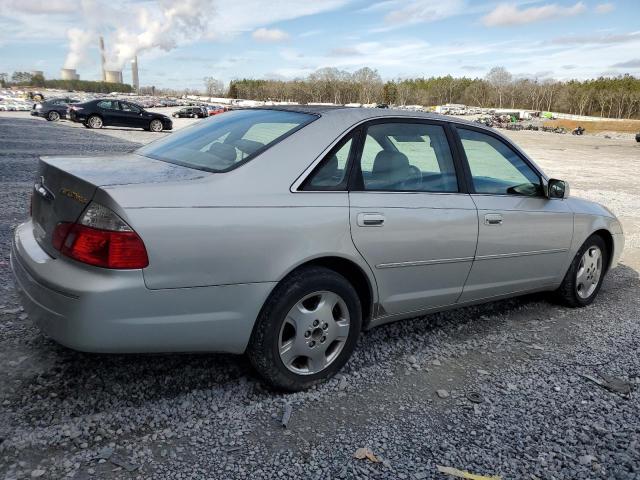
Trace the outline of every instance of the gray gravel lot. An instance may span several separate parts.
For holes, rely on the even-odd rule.
[[[436,470],[441,465],[509,479],[640,479],[640,294],[640,146],[631,140],[521,132],[509,133],[550,175],[569,180],[574,194],[600,201],[620,215],[629,242],[619,267],[609,273],[597,301],[587,309],[563,309],[539,295],[443,313],[381,327],[364,334],[352,359],[339,377],[307,392],[286,395],[263,390],[243,357],[225,355],[89,355],[65,349],[41,335],[19,308],[8,265],[11,230],[27,216],[30,190],[38,155],[48,154],[125,152],[159,136],[153,133],[123,129],[88,130],[66,122],[54,124],[19,113],[0,114],[0,412],[0,478],[233,479],[446,478]],[[614,376],[633,391],[628,395],[609,391],[587,379],[602,374]],[[369,447],[380,462],[352,458],[359,447]],[[292,412],[286,429],[280,424],[284,412]]]

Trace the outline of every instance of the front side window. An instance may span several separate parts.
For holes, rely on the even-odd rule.
[[[345,190],[347,182],[347,165],[350,153],[354,142],[352,137],[348,137],[337,145],[320,164],[307,180],[303,186],[302,190]]]
[[[300,128],[316,119],[317,115],[281,110],[250,109],[234,111],[227,114],[214,117],[208,120],[183,129],[163,139],[151,143],[136,152],[148,157],[197,169],[213,172],[222,172],[230,170],[249,160]]]
[[[360,163],[364,190],[385,191],[448,192],[458,192],[458,184],[453,159],[443,126],[420,123],[407,123],[393,122],[372,125],[368,127]]]
[[[543,192],[540,177],[516,152],[496,137],[476,131],[461,128],[457,128],[470,169],[475,192],[486,194],[500,194],[534,196],[541,196]]]
[[[136,106],[135,105],[123,102],[120,102],[121,110],[126,112],[139,113],[140,113],[141,109]]]

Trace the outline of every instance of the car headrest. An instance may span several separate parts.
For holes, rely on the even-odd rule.
[[[334,154],[327,162],[318,172],[314,180],[314,184],[325,181],[332,180],[337,176],[339,168],[338,159]]]
[[[208,152],[214,155],[220,159],[220,163],[229,166],[234,164],[236,160],[236,149],[231,145],[223,143],[217,142],[211,145]]]
[[[233,144],[241,151],[246,154],[252,154],[256,151],[265,146],[260,142],[247,139],[238,139],[233,141]]]
[[[382,150],[378,153],[374,160],[372,174],[382,180],[380,177],[384,177],[384,180],[392,182],[400,182],[408,178],[409,172],[409,162],[407,156],[399,152],[389,151]]]

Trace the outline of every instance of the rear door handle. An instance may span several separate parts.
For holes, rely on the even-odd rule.
[[[503,223],[503,216],[500,214],[486,214],[484,217],[484,221],[485,225],[491,226],[495,226],[502,225]]]
[[[375,226],[383,226],[385,219],[384,215],[377,213],[359,213],[357,216],[357,222],[358,226],[368,227]]]

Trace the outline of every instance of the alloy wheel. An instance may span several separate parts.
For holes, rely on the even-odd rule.
[[[288,370],[299,375],[309,375],[321,372],[335,360],[343,349],[349,336],[350,322],[349,312],[345,302],[338,294],[328,291],[319,291],[307,295],[296,303],[290,310],[281,327],[278,339],[278,347],[280,359]]]
[[[102,127],[103,123],[101,118],[96,116],[94,116],[90,118],[88,123],[91,128],[93,128],[97,129]]]
[[[56,111],[51,111],[48,116],[50,121],[58,121],[60,118],[60,114]]]
[[[586,299],[590,297],[596,289],[599,283],[602,272],[602,253],[599,247],[595,246],[590,246],[585,252],[582,257],[576,273],[576,289],[577,293],[582,299]]]
[[[150,126],[151,131],[155,132],[159,132],[163,130],[163,126],[161,121],[157,119],[151,121]]]

